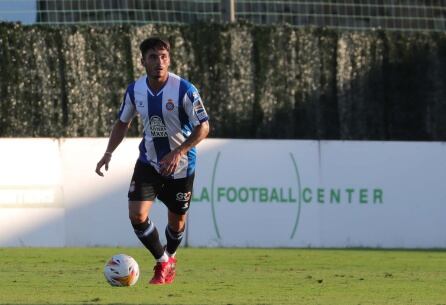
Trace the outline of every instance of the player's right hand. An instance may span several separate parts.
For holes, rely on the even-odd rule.
[[[111,160],[111,154],[107,153],[103,155],[103,156],[97,164],[96,169],[95,171],[98,175],[103,177],[104,175],[101,170],[101,169],[105,164],[105,170],[108,171],[108,167],[109,163]]]

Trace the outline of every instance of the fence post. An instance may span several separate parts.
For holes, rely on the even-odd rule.
[[[221,0],[221,8],[222,18],[223,22],[226,22],[230,23],[235,22],[235,0]]]

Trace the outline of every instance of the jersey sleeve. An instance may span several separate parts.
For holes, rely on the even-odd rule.
[[[192,85],[186,93],[183,101],[184,109],[192,125],[195,126],[199,125],[209,119],[200,96],[198,90]]]
[[[134,98],[133,87],[131,84],[127,90],[125,94],[123,102],[122,102],[118,116],[119,120],[125,123],[128,123],[135,117],[136,113],[135,100]]]

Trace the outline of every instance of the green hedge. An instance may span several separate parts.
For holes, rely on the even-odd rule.
[[[268,27],[245,24],[222,25],[218,24],[199,24],[183,26],[149,25],[141,27],[60,27],[56,28],[2,23],[0,27],[0,137],[100,137],[108,135],[128,83],[143,73],[139,61],[138,43],[150,35],[165,35],[172,44],[172,71],[190,80],[199,88],[211,118],[211,137],[254,138],[406,140],[446,140],[446,33],[400,33],[380,31],[358,32],[342,32],[315,28],[297,29],[285,26]],[[139,135],[139,124],[133,124],[130,135]]]

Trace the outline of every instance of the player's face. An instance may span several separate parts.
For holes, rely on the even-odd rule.
[[[161,81],[165,80],[168,75],[168,70],[170,63],[170,59],[169,52],[165,49],[151,49],[146,52],[145,57],[141,59],[142,64],[146,70],[147,74],[150,79],[155,79]]]

